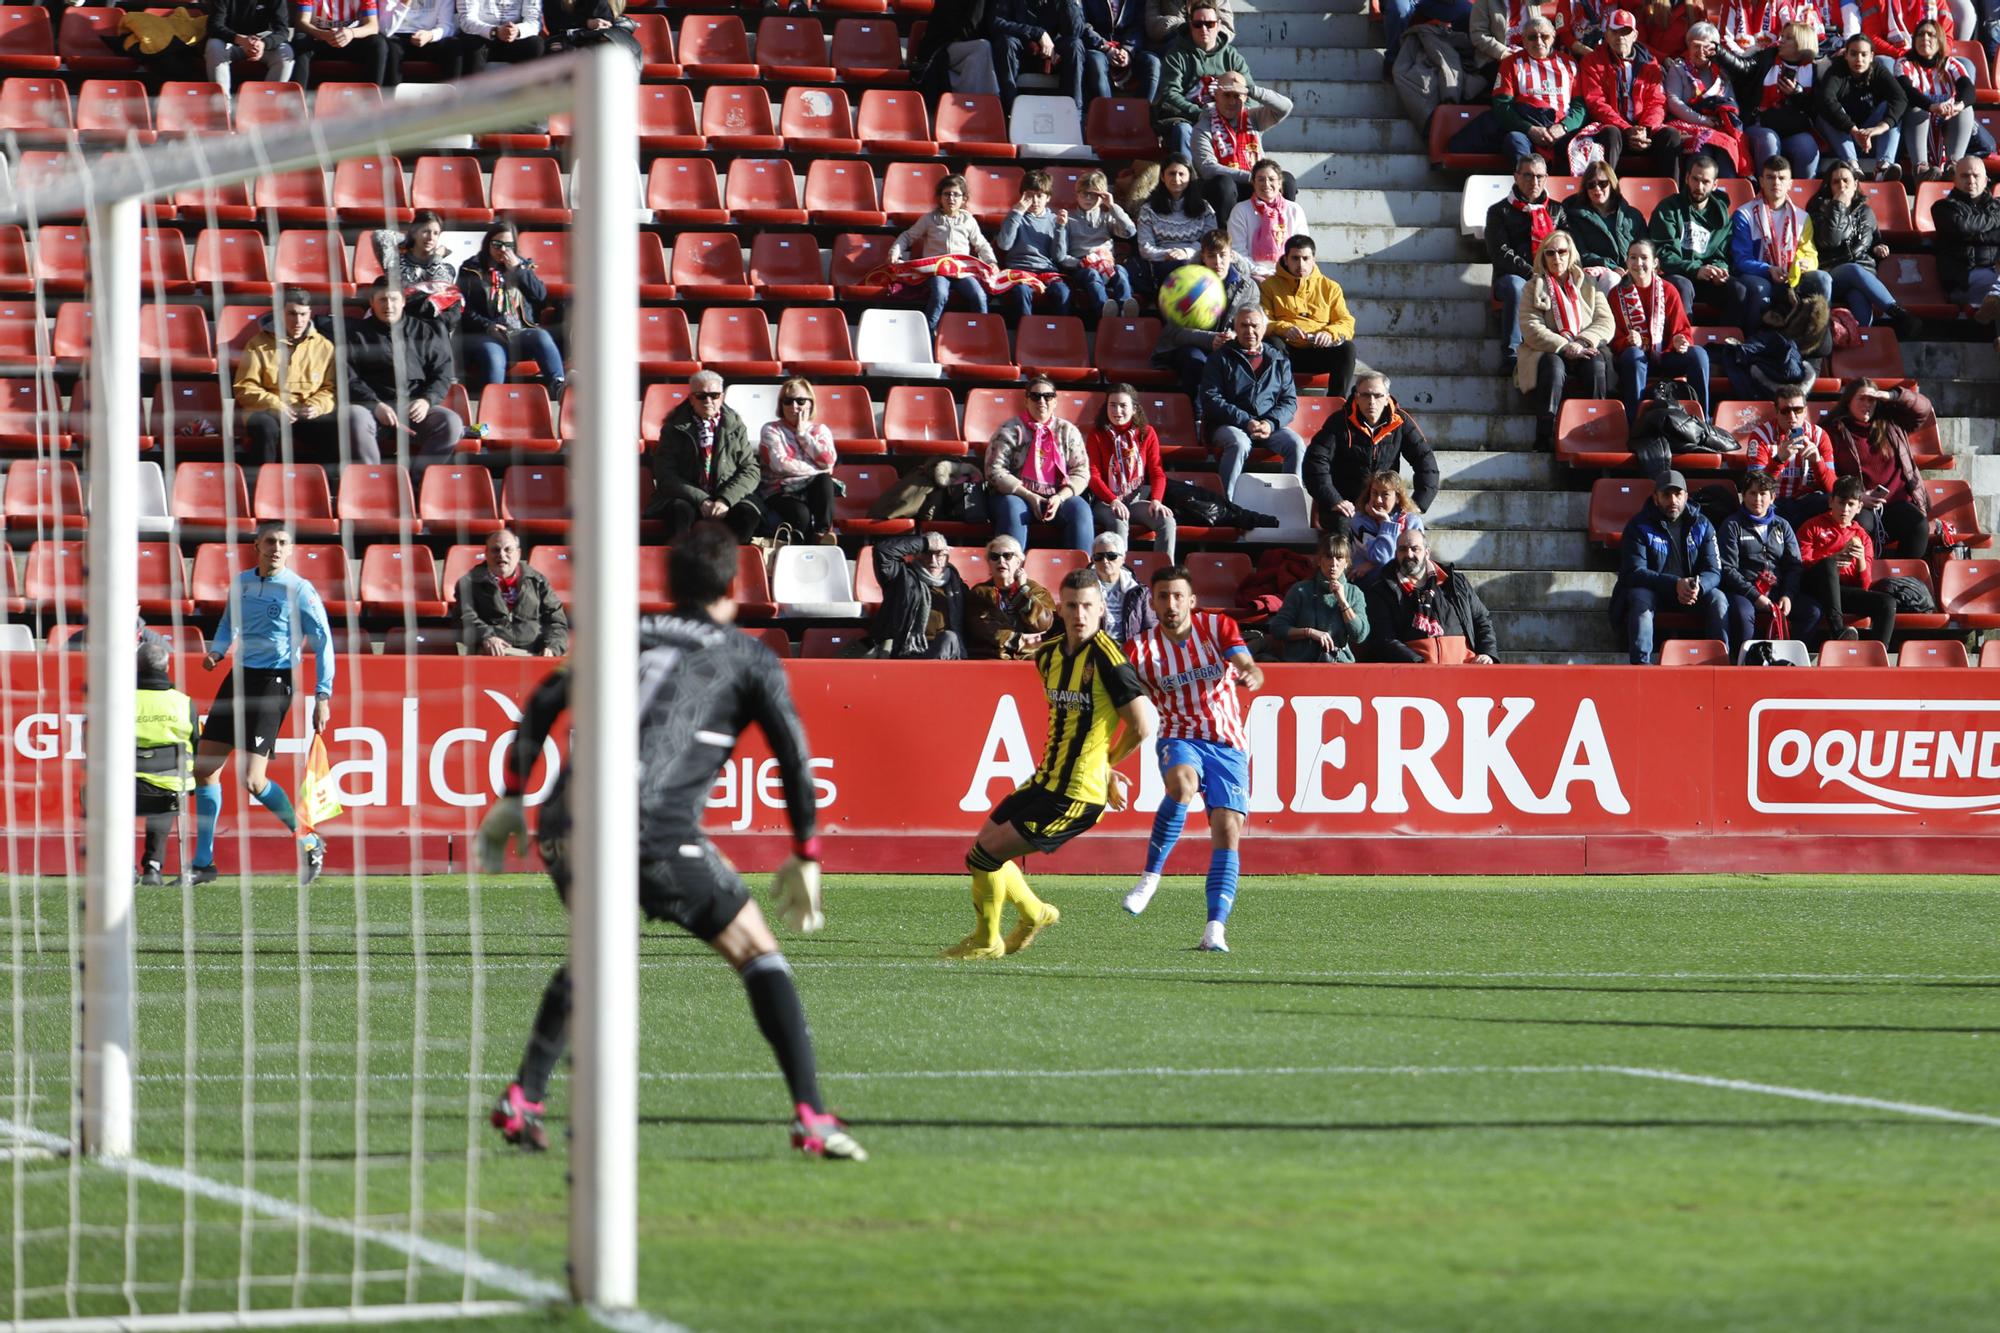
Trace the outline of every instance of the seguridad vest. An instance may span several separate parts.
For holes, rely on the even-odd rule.
[[[135,723],[136,775],[139,781],[173,792],[192,790],[194,733],[192,700],[178,689],[142,689],[135,691],[136,711]]]

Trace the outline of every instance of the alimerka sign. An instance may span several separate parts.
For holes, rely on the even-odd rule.
[[[1246,871],[1330,873],[1836,869],[1853,872],[1990,867],[1989,823],[2000,808],[2000,671],[1278,666],[1245,705],[1251,761]],[[993,804],[1035,768],[1047,719],[1034,671],[1022,664],[792,662],[793,685],[814,752],[814,783],[832,871],[957,872],[971,835]],[[337,870],[362,860],[379,872],[464,865],[464,840],[497,790],[521,705],[546,667],[531,660],[360,657],[343,658],[328,745],[345,817],[332,828]],[[8,687],[0,706],[11,827],[73,838],[85,714],[80,656],[21,654],[0,661]],[[788,833],[776,766],[754,731],[722,771],[709,801],[708,827],[746,868],[776,863]],[[1163,788],[1151,753],[1143,754],[1136,809],[1111,816],[1052,860],[1053,869],[1132,873]],[[275,847],[275,868],[290,854],[261,810],[243,817],[237,787],[226,783],[225,849],[238,829]],[[186,658],[178,676],[204,706],[222,679]],[[567,747],[566,731],[550,742],[529,793],[540,796]],[[303,748],[303,708],[278,752],[277,772],[296,766]],[[1197,825],[1173,868],[1197,869],[1205,855]]]

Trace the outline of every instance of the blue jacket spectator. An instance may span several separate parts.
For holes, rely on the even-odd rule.
[[[1611,603],[1611,616],[1627,633],[1631,663],[1648,665],[1656,661],[1654,625],[1658,612],[1679,612],[1703,617],[1705,636],[1725,643],[1728,599],[1720,590],[1722,567],[1715,530],[1699,509],[1689,505],[1686,481],[1679,471],[1670,471],[1661,478],[1650,502],[1626,525],[1621,541],[1621,570]]]
[[[1279,454],[1292,474],[1302,478],[1304,443],[1288,427],[1297,410],[1297,391],[1290,361],[1281,345],[1263,340],[1269,322],[1260,305],[1235,312],[1232,338],[1210,357],[1203,372],[1197,407],[1210,443],[1215,447],[1225,496],[1231,500],[1251,449],[1257,445]]]

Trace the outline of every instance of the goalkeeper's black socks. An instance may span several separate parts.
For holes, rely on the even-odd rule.
[[[815,1056],[806,1017],[788,964],[782,953],[774,952],[751,959],[739,970],[757,1023],[772,1048],[789,1087],[793,1103],[806,1105],[817,1113],[825,1113],[817,1081]]]
[[[571,1002],[571,980],[565,967],[557,970],[545,989],[530,1038],[525,1048],[517,1079],[527,1100],[539,1104],[545,1102],[548,1085],[565,1049]]]

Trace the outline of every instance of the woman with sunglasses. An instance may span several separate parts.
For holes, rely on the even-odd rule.
[[[1534,261],[1535,274],[1524,291],[1519,316],[1522,341],[1515,376],[1517,387],[1533,401],[1538,415],[1537,444],[1546,445],[1553,441],[1556,413],[1567,398],[1605,399],[1611,382],[1611,364],[1607,346],[1616,328],[1605,296],[1585,275],[1572,237],[1559,229],[1543,239]]]
[[[814,386],[803,376],[785,380],[779,390],[779,418],[764,425],[758,445],[763,477],[759,496],[767,513],[814,542],[831,533],[836,486],[831,470],[837,460],[836,445],[830,427],[814,420],[816,404]]]
[[[567,383],[560,349],[548,331],[537,324],[536,313],[548,302],[548,293],[531,259],[518,254],[518,235],[512,223],[500,222],[488,229],[479,252],[458,271],[458,287],[464,298],[461,353],[466,388],[474,403],[486,385],[506,381],[511,361],[527,357],[537,364],[540,380],[552,398],[559,398]]]
[[[1562,204],[1560,228],[1569,232],[1576,242],[1584,270],[1601,291],[1608,293],[1625,277],[1626,256],[1633,242],[1647,236],[1647,225],[1644,216],[1621,196],[1617,171],[1607,162],[1599,159],[1585,170],[1580,191]]]
[[[1085,497],[1091,474],[1085,443],[1077,427],[1056,415],[1056,387],[1047,377],[1031,377],[1025,391],[1025,410],[996,430],[985,448],[985,480],[988,508],[996,537],[1009,537],[1022,549],[1027,549],[1030,523],[1057,524],[1061,549],[1088,551],[1094,532],[1092,509]]]

